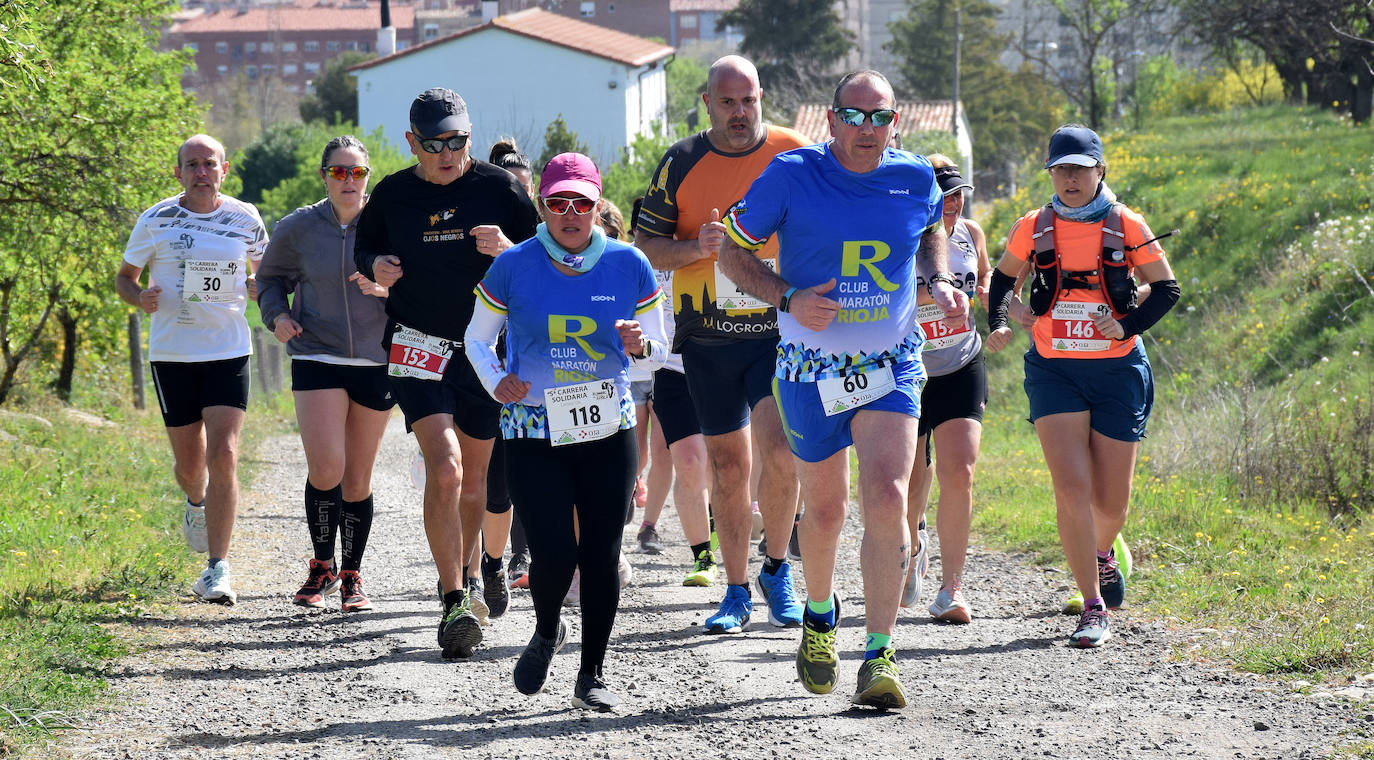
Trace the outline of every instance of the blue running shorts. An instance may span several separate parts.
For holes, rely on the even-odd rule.
[[[856,413],[861,410],[888,411],[919,418],[921,410],[920,397],[926,380],[922,366],[918,360],[910,360],[893,366],[894,390],[867,404],[827,416],[822,405],[818,382],[796,382],[774,378],[773,390],[789,446],[796,457],[808,462],[819,462],[852,445],[851,422]]]

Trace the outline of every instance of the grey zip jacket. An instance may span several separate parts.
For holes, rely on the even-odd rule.
[[[385,299],[361,293],[357,284],[346,279],[356,271],[354,260],[354,241],[357,218],[343,230],[327,198],[312,205],[296,209],[277,224],[257,273],[259,307],[264,325],[271,326],[279,314],[287,313],[302,326],[302,333],[287,342],[287,353],[292,356],[323,354],[347,358],[362,358],[385,364],[387,356],[381,345],[386,320]],[[295,294],[289,306],[287,294]]]

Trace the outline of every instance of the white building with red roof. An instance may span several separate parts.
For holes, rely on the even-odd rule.
[[[418,93],[438,85],[458,92],[467,103],[473,126],[473,155],[485,159],[489,146],[501,136],[511,136],[534,162],[542,152],[545,128],[560,115],[603,169],[621,159],[623,150],[639,134],[645,134],[666,120],[666,62],[675,52],[671,46],[536,8],[490,19],[480,25],[350,68],[358,81],[359,127],[363,133],[382,127],[387,138],[405,151],[409,104]]]

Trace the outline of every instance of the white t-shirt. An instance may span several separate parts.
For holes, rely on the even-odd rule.
[[[255,266],[264,253],[268,235],[255,206],[221,194],[221,207],[207,214],[195,213],[179,205],[180,195],[162,200],[143,213],[136,223],[125,250],[124,261],[134,266],[149,269],[149,285],[162,287],[158,310],[152,314],[149,343],[149,360],[175,362],[207,362],[244,356],[252,353],[249,329],[244,314],[247,301],[246,280],[250,258]]]

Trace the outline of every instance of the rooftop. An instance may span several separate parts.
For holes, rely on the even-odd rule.
[[[366,3],[356,2],[347,4],[322,2],[318,0],[296,0],[295,4],[259,7],[240,10],[223,10],[200,14],[175,22],[169,32],[173,34],[302,32],[313,31],[358,31],[375,30],[380,27],[380,2],[373,0]],[[414,22],[415,6],[391,4],[391,23],[398,28],[413,28]]]
[[[928,131],[951,131],[951,119],[953,112],[953,101],[947,100],[898,101],[896,109],[899,113],[898,132],[904,137],[914,133]],[[804,104],[799,107],[793,128],[817,142],[823,142],[830,138],[827,114],[831,107],[827,104]]]

